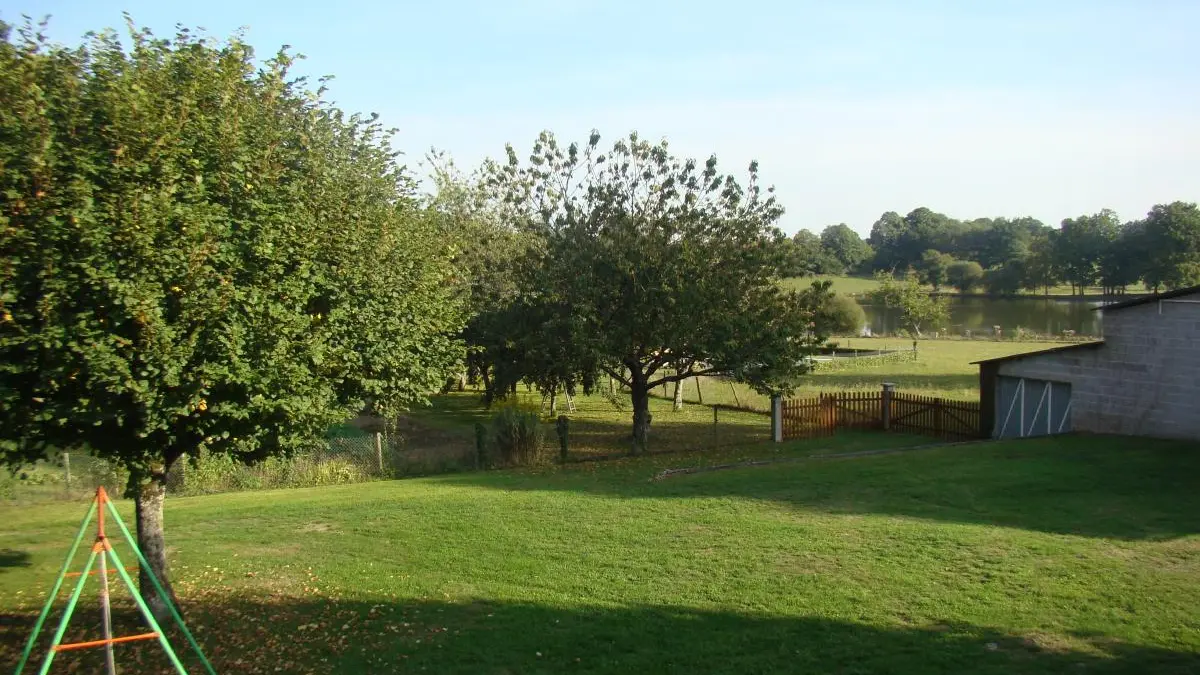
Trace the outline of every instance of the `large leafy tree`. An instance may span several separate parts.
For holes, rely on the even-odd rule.
[[[1088,286],[1093,285],[1099,280],[1100,263],[1109,245],[1116,237],[1120,228],[1120,223],[1114,211],[1106,209],[1094,214],[1064,219],[1060,229],[1054,236],[1055,257],[1063,279],[1070,283],[1082,295]]]
[[[1144,258],[1145,280],[1148,286],[1156,289],[1161,286],[1176,288],[1200,284],[1200,209],[1197,204],[1178,201],[1168,204],[1161,204],[1153,207],[1144,221],[1145,250],[1147,254]]]
[[[852,229],[847,225],[842,223],[825,227],[820,236],[820,242],[823,249],[838,260],[847,271],[857,271],[874,256],[874,252],[870,245],[865,241]]]
[[[1057,233],[1053,230],[1047,229],[1035,234],[1030,241],[1028,257],[1024,260],[1021,284],[1022,288],[1032,291],[1041,290],[1048,296],[1050,288],[1061,280],[1061,271],[1059,267],[1055,250],[1055,240]]]
[[[15,35],[0,25],[0,302],[0,463],[15,466],[42,458],[49,449],[81,446],[130,470],[129,495],[136,500],[138,541],[154,572],[169,586],[162,521],[166,473],[182,457],[203,450],[247,460],[302,450],[331,424],[368,408],[386,416],[423,401],[462,357],[456,340],[460,311],[449,290],[449,252],[413,197],[412,183],[395,160],[387,134],[374,120],[345,115],[288,75],[292,58],[285,53],[260,62],[238,37],[219,43],[182,31],[171,41],[132,28],[127,52],[115,33],[102,33],[76,49],[49,44],[28,25]],[[144,594],[159,614],[165,609],[152,592]]]
[[[427,205],[446,240],[453,243],[456,286],[467,308],[468,318],[461,335],[468,348],[466,365],[470,375],[479,378],[484,386],[484,400],[489,406],[494,399],[507,393],[526,376],[528,355],[527,339],[531,337],[522,321],[524,313],[514,306],[521,302],[521,277],[530,247],[537,244],[536,236],[515,227],[488,197],[481,173],[465,175],[444,154],[434,153],[428,159],[434,191]]]
[[[529,289],[557,314],[556,327],[566,326],[580,372],[596,366],[629,388],[633,406],[633,451],[645,450],[649,423],[648,398],[651,388],[703,374],[725,374],[750,383],[762,391],[789,391],[806,369],[806,357],[824,337],[813,329],[810,303],[781,290],[777,283],[782,263],[774,224],[783,212],[773,196],[759,185],[756,164],[751,164],[746,185],[718,171],[716,157],[704,163],[673,157],[665,143],[652,144],[633,134],[603,151],[595,131],[584,145],[563,146],[547,131],[535,143],[528,163],[522,163],[510,145],[507,164],[494,167],[492,183],[497,199],[514,209],[514,217],[537,228],[545,242],[536,280]]]

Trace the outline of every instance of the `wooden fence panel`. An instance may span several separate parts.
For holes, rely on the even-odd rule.
[[[822,394],[815,398],[786,400],[782,403],[783,421],[783,435],[785,440],[829,436],[839,429],[881,429],[883,425],[883,394],[878,392],[851,391]],[[982,415],[980,402],[953,401],[932,397],[895,392],[891,397],[889,421],[889,430],[926,435],[949,439],[968,439],[982,437],[980,427]]]

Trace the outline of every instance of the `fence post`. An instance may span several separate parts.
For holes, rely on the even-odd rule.
[[[771,400],[772,438],[774,442],[779,443],[783,441],[783,428],[782,397],[778,394],[773,394]]]
[[[377,431],[375,434],[375,446],[378,469],[381,474],[384,472],[384,466],[382,446],[382,433]]]
[[[942,437],[944,427],[943,416],[944,400],[940,398],[936,398],[934,401],[934,421],[935,433],[938,437]]]
[[[891,404],[896,384],[886,382],[882,384],[881,407],[881,414],[882,426],[885,431],[890,429],[891,417]]]
[[[66,491],[69,495],[71,488],[71,480],[70,457],[70,452],[63,452],[63,460],[65,472],[65,483]]]

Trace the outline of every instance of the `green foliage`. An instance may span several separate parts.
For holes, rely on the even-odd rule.
[[[984,281],[984,271],[978,262],[970,261],[955,261],[946,267],[946,281],[961,293],[969,293]]]
[[[510,405],[502,408],[493,418],[491,425],[490,452],[492,463],[501,466],[529,466],[539,462],[544,438],[544,433],[538,413],[523,411],[515,406]]]
[[[891,308],[901,308],[904,327],[919,338],[922,334],[922,329],[935,330],[945,325],[949,319],[949,301],[943,297],[935,297],[925,292],[915,274],[908,274],[903,281],[898,281],[890,274],[880,272],[875,275],[880,286],[869,295],[874,301]]]
[[[784,276],[841,275],[847,271],[847,265],[836,256],[834,252],[825,246],[823,239],[811,231],[801,228],[790,239],[782,238],[779,243],[783,250],[784,263],[781,272]]]
[[[814,320],[820,327],[819,332],[828,335],[856,335],[860,333],[867,321],[866,313],[854,298],[846,295],[838,295],[830,293],[821,304]]]
[[[922,283],[932,286],[937,292],[943,284],[948,282],[948,269],[957,262],[952,256],[929,248],[922,255],[916,269],[919,278]]]
[[[372,476],[352,458],[309,452],[290,457],[269,457],[260,462],[248,465],[227,454],[201,453],[199,457],[182,462],[182,478],[172,491],[189,495],[276,488],[313,487],[363,482]]]
[[[812,331],[811,318],[816,309],[783,292],[776,283],[782,266],[778,232],[773,226],[783,212],[771,192],[758,184],[757,163],[750,164],[747,184],[719,172],[715,156],[704,163],[672,157],[666,143],[652,144],[633,134],[603,150],[594,131],[586,144],[562,147],[550,132],[542,133],[525,165],[509,146],[507,163],[488,165],[493,202],[523,228],[537,233],[542,243],[524,266],[526,336],[525,356],[534,377],[561,381],[573,374],[582,380],[599,368],[630,388],[633,405],[635,450],[643,447],[648,424],[647,398],[650,388],[700,374],[729,374],[764,389],[787,389],[804,370],[804,358],[820,340]]]
[[[1112,242],[1116,239],[1121,225],[1114,212],[1106,209],[1098,213],[1065,219],[1060,229],[1052,237],[1055,259],[1063,279],[1082,291],[1086,286],[1095,284],[1099,278],[1101,261]]]
[[[983,284],[989,294],[995,296],[1006,296],[1018,294],[1023,286],[1026,275],[1027,260],[1017,259],[1004,264],[987,270],[983,277]]]
[[[183,31],[168,41],[131,27],[129,52],[115,33],[101,33],[76,49],[51,45],[27,25],[14,36],[5,25],[0,43],[0,191],[5,201],[0,240],[0,403],[6,418],[0,434],[0,462],[31,462],[50,448],[87,444],[101,458],[126,466],[140,476],[159,476],[178,457],[199,448],[246,461],[297,449],[335,423],[370,406],[384,415],[424,402],[463,354],[455,338],[462,309],[450,290],[450,251],[414,198],[413,182],[397,162],[387,133],[373,117],[347,116],[289,74],[293,57],[285,52],[260,61],[238,36],[222,43]]]
[[[1177,288],[1200,284],[1200,210],[1195,203],[1174,202],[1166,205],[1156,205],[1148,214],[1144,222],[1145,249],[1149,253],[1143,257],[1146,284],[1154,288],[1164,286],[1168,288]]]
[[[1036,235],[1031,239],[1029,257],[1025,260],[1022,287],[1027,290],[1044,290],[1048,295],[1050,287],[1058,283],[1061,279],[1061,271],[1058,267],[1054,248],[1055,240],[1052,231],[1047,230]]]
[[[852,272],[858,271],[873,258],[874,252],[870,245],[866,242],[852,229],[844,223],[826,227],[821,233],[820,240],[822,249],[841,263],[845,270]]]

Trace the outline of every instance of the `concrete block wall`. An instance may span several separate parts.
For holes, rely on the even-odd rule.
[[[1104,316],[1105,344],[1097,349],[1070,350],[1000,363],[999,375],[1069,382],[1072,386],[1071,423],[1074,430],[1200,440],[1200,304],[1163,301],[1149,303],[1112,311]],[[1200,300],[1199,292],[1179,299]]]

